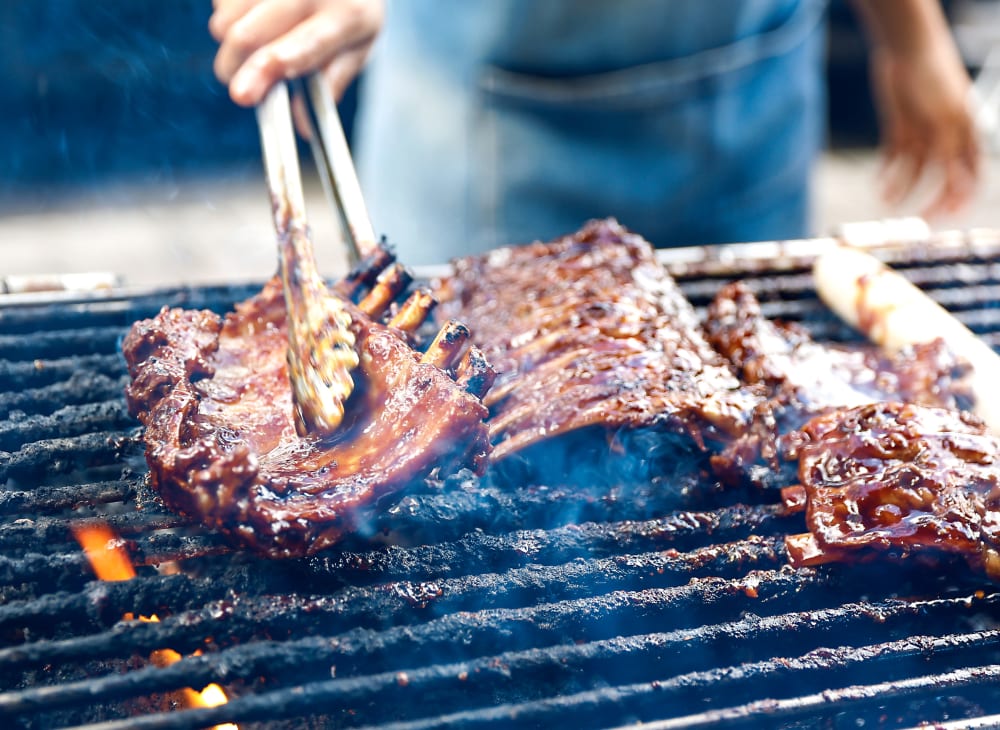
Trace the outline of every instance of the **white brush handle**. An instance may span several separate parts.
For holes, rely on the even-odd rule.
[[[1000,357],[982,340],[946,310],[902,276],[887,267],[869,254],[847,247],[836,247],[823,253],[815,262],[813,272],[817,290],[822,300],[844,320],[862,332],[872,341],[887,351],[895,351],[907,345],[929,342],[937,338],[943,339],[953,353],[969,362],[973,369],[971,386],[975,400],[974,412],[985,421],[989,429],[1000,436]]]

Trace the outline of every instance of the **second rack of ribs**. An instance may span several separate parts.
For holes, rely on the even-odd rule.
[[[674,434],[695,451],[703,450],[707,442],[726,440],[743,431],[757,397],[745,390],[723,359],[710,348],[699,329],[695,313],[674,282],[655,259],[651,245],[612,220],[592,221],[579,232],[551,242],[497,249],[485,255],[456,260],[454,276],[443,282],[436,291],[444,318],[460,316],[500,375],[484,401],[490,409],[490,432],[495,462],[539,443],[583,431],[602,430],[610,440],[628,431],[653,429]]]

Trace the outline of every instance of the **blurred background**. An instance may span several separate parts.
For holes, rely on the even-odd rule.
[[[134,286],[266,279],[275,269],[275,247],[253,113],[234,106],[211,72],[215,46],[206,29],[212,0],[141,2],[134,0],[0,1],[0,275],[105,271],[117,274]],[[830,7],[828,66],[829,89],[829,148],[817,170],[813,231],[824,235],[838,223],[917,213],[921,195],[900,209],[887,209],[878,199],[875,118],[868,91],[865,45],[844,0],[834,0]],[[977,75],[983,68],[981,94],[990,95],[990,68],[1000,60],[989,53],[1000,45],[1000,0],[951,0],[945,6],[967,65]],[[991,150],[984,183],[975,204],[954,218],[932,221],[935,228],[1000,227],[1000,164]],[[342,254],[327,246],[334,221],[315,177],[307,174],[307,198],[321,271],[333,275],[344,269]],[[357,89],[352,89],[341,107],[349,131]]]

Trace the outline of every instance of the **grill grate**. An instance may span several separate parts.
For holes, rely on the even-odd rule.
[[[781,537],[803,529],[800,516],[783,517],[765,495],[724,492],[686,468],[623,485],[497,485],[465,478],[415,488],[367,519],[366,536],[320,556],[293,562],[271,563],[230,549],[221,539],[161,509],[145,482],[137,426],[125,413],[119,341],[129,324],[167,305],[226,310],[254,287],[169,290],[78,302],[31,301],[0,308],[0,716],[15,727],[194,728],[232,721],[243,727],[607,727],[642,721],[663,728],[781,724],[791,727],[908,727],[922,722],[985,723],[1000,710],[995,688],[1000,672],[1000,592],[959,567],[932,572],[910,563],[794,570],[787,566]],[[901,268],[996,346],[1000,344],[1000,251],[980,246],[914,252]],[[855,337],[816,301],[805,266],[757,263],[741,275],[762,298],[767,315],[800,321],[823,339],[847,340]],[[97,582],[69,529],[88,520],[109,524],[120,536],[139,573],[126,582]],[[671,265],[694,306],[703,309],[721,282],[742,274],[739,262],[725,266]],[[171,708],[172,690],[221,683],[231,700],[218,708]],[[170,667],[151,664],[150,653],[168,647],[185,656]],[[124,614],[159,616],[160,622],[123,621]]]

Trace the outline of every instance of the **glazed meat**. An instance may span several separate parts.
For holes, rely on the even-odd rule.
[[[976,570],[985,572],[991,579],[1000,579],[1000,442],[972,414],[898,403],[874,404],[833,411],[808,421],[787,455],[797,461],[801,485],[785,491],[788,505],[805,509],[809,533],[787,537],[786,544],[793,565],[813,565],[840,560],[862,560],[887,553],[931,558],[950,553],[960,555]]]
[[[406,342],[428,313],[433,300],[424,291],[414,294],[386,326],[378,321],[407,280],[392,267],[356,306],[347,298],[374,278],[385,258],[340,284],[360,361],[353,373],[355,385],[339,429],[326,438],[296,434],[286,360],[288,343],[281,285],[277,279],[268,283],[260,294],[240,304],[223,319],[210,312],[168,309],[133,326],[122,346],[133,379],[126,392],[130,410],[145,426],[146,456],[154,486],[168,506],[271,557],[301,556],[326,548],[355,527],[359,512],[377,499],[431,474],[467,467],[482,471],[489,449],[482,395],[492,383],[493,372],[478,349],[464,347],[469,332],[461,325],[449,323],[423,356]]]
[[[765,388],[768,399],[757,409],[750,429],[713,459],[713,466],[724,481],[733,482],[747,478],[759,483],[782,481],[782,439],[812,417],[832,409],[892,400],[952,409],[969,407],[968,366],[957,359],[940,340],[912,347],[888,357],[873,347],[815,343],[804,329],[791,323],[772,322],[763,316],[758,299],[739,281],[723,287],[709,307],[705,323],[706,338],[730,363],[745,383]]]
[[[455,261],[455,274],[436,291],[444,316],[460,316],[499,373],[496,385],[484,400],[490,408],[490,433],[496,461],[545,442],[544,462],[552,458],[549,446],[555,438],[586,433],[590,443],[603,443],[603,457],[629,440],[629,433],[651,430],[676,437],[687,449],[704,449],[706,442],[728,439],[742,431],[758,398],[744,389],[726,363],[708,345],[698,327],[695,313],[670,277],[656,261],[650,244],[611,220],[591,222],[578,233],[551,242],[497,249],[486,255]]]
[[[706,334],[711,345],[728,359],[744,382],[765,385],[770,396],[808,415],[833,406],[850,406],[890,399],[946,408],[968,406],[968,393],[960,382],[969,368],[957,360],[939,340],[888,356],[869,346],[847,346],[815,343],[804,329],[791,323],[772,322],[763,316],[759,301],[742,283],[736,282],[722,288],[710,306],[705,323]]]

